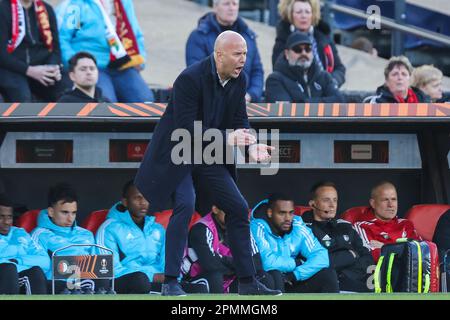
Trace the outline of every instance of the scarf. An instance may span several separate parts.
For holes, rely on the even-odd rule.
[[[414,91],[410,88],[409,87],[406,99],[400,96],[395,96],[395,99],[400,103],[417,103],[419,102],[417,96]]]
[[[26,26],[25,21],[24,10],[20,0],[10,0],[11,4],[12,22],[12,37],[9,41],[7,47],[7,52],[12,53],[22,42],[26,32]],[[42,0],[34,0],[33,3],[38,23],[39,30],[41,36],[44,41],[44,45],[47,47],[50,52],[53,51],[53,38],[50,26],[49,16],[46,8]]]
[[[110,49],[110,62],[108,66],[111,68],[122,70],[145,63],[143,57],[139,54],[139,50],[136,38],[122,3],[121,0],[114,0],[114,8],[116,16],[116,28],[114,28],[110,18],[100,0],[94,0],[94,3],[99,7],[106,25],[106,36]]]

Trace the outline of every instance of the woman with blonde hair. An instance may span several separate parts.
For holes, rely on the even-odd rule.
[[[321,21],[320,12],[320,0],[281,0],[278,6],[279,13],[282,19],[279,22],[276,29],[276,40],[273,48],[272,61],[274,67],[279,57],[283,53],[288,36],[293,32],[297,30],[308,34],[312,43],[314,58],[321,69],[329,72],[339,87],[345,82],[345,67],[342,63],[335,45],[330,36],[330,28],[325,22]]]
[[[432,65],[422,65],[414,70],[412,74],[412,86],[417,87],[430,97],[432,102],[439,102],[443,97],[442,81],[443,77],[443,73]]]

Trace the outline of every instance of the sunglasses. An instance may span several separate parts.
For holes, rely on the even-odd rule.
[[[296,53],[299,54],[303,52],[304,51],[306,53],[310,53],[312,51],[312,47],[308,45],[306,46],[297,46],[291,49]]]

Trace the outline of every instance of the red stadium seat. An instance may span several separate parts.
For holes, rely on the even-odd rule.
[[[106,219],[106,217],[109,211],[108,209],[102,209],[104,210],[99,210],[91,212],[83,221],[81,225],[81,227],[82,227],[90,231],[95,234],[97,230],[100,226]]]
[[[353,224],[360,221],[367,221],[371,220],[375,218],[372,208],[367,206],[361,206],[357,207],[353,207],[349,209],[348,209],[342,214],[341,219],[351,222]]]
[[[306,206],[296,205],[294,209],[295,209],[295,210],[294,214],[300,216],[304,215],[302,214],[308,211],[312,210],[312,208],[308,206]]]
[[[171,216],[172,214],[172,209],[168,209],[154,214],[156,221],[157,222],[161,224],[166,230]],[[189,225],[189,229],[191,228],[194,223],[201,219],[201,215],[199,213],[195,212],[192,217]]]
[[[413,223],[416,230],[421,237],[425,240],[432,241],[432,240],[437,223],[439,219],[443,213],[450,209],[450,205],[440,204],[418,204],[420,205],[415,205],[409,209],[405,215],[405,219],[409,220]]]
[[[29,233],[34,229],[36,228],[37,224],[37,219],[38,215],[41,210],[39,209],[35,209],[37,210],[31,210],[24,213],[18,218],[17,218],[15,222],[15,226],[20,227],[24,229]]]

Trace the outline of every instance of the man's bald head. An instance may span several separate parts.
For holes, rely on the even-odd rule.
[[[246,42],[245,40],[239,33],[229,30],[222,32],[216,39],[214,46],[214,50],[215,54],[218,51],[224,50],[225,47],[230,45],[231,44],[239,43],[240,42],[245,44],[246,46]]]

